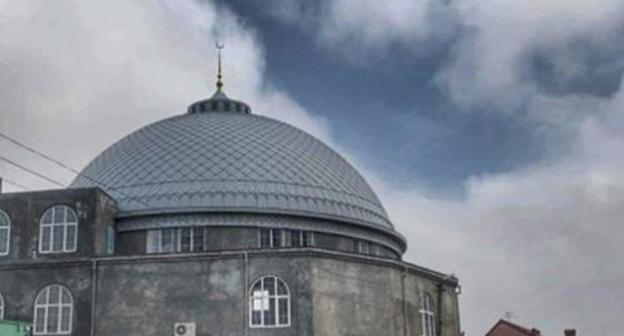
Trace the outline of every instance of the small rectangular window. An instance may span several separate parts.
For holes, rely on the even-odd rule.
[[[282,230],[276,229],[271,229],[272,242],[272,247],[280,247],[283,245],[282,242]]]
[[[203,251],[206,249],[205,242],[205,235],[206,227],[194,227],[193,230],[194,230],[193,235],[194,240],[193,243],[193,250],[196,251]]]
[[[179,229],[178,236],[179,234],[179,251],[184,252],[189,252],[193,250],[193,233],[192,228],[188,227],[184,227],[184,228]]]
[[[8,227],[4,227],[0,228],[0,255],[4,255],[8,253],[8,239],[9,231]]]
[[[301,235],[302,237],[302,232],[299,230],[290,230],[290,234],[291,246],[296,247],[300,247],[302,246]]]
[[[224,111],[230,111],[230,103],[228,102],[224,102]]]
[[[174,252],[175,250],[175,229],[163,229],[161,235],[161,252]]]
[[[314,234],[311,232],[302,232],[302,246],[307,247],[314,246]]]
[[[260,229],[259,242],[259,246],[262,248],[267,248],[271,247],[271,231],[273,230],[267,229]]]
[[[107,229],[107,253],[108,255],[112,255],[114,254],[115,244],[115,230],[113,226],[108,226]]]
[[[364,254],[370,254],[370,244],[368,241],[360,240],[358,244],[358,252]]]
[[[67,225],[66,228],[67,232],[66,233],[65,251],[74,251],[76,248],[76,225]]]
[[[158,253],[160,252],[161,242],[161,231],[159,230],[149,230],[147,233],[147,253],[149,254],[154,253]]]

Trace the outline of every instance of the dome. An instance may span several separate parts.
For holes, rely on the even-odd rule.
[[[151,124],[127,136],[107,149],[91,162],[72,184],[72,188],[101,187],[118,202],[119,216],[123,218],[144,216],[198,213],[249,213],[287,215],[328,220],[379,230],[399,238],[380,201],[362,176],[342,157],[320,141],[300,129],[270,118],[251,114],[246,104],[228,99],[219,91],[211,98],[191,105],[187,113]]]

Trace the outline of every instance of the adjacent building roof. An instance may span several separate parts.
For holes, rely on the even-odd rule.
[[[513,323],[504,319],[500,319],[488,332],[485,336],[540,336],[541,334],[539,330],[534,328],[530,329]]]
[[[335,220],[394,233],[394,229],[380,201],[365,180],[349,163],[333,150],[306,132],[277,120],[251,114],[247,104],[230,100],[220,91],[211,98],[191,105],[189,113],[163,120],[147,126],[127,136],[104,151],[87,166],[70,187],[100,187],[117,200],[121,217],[179,213],[233,212],[286,214]]]

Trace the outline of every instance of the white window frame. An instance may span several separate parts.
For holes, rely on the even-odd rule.
[[[6,251],[0,251],[0,256],[5,256],[9,255],[10,251],[11,235],[11,220],[9,216],[4,210],[0,209],[0,219],[4,219],[8,225],[4,226],[0,226],[0,231],[5,231],[6,229]]]
[[[278,248],[287,247],[287,242],[286,237],[289,232],[285,229],[271,228],[260,228],[258,231],[258,248]],[[269,233],[269,246],[262,246],[262,234],[263,230],[267,230]],[[274,236],[274,231],[279,231],[280,237],[279,236],[280,246],[276,246]]]
[[[422,292],[421,297],[421,309],[419,310],[421,317],[421,324],[422,336],[436,336],[436,332],[437,324],[435,315],[435,306],[432,297],[428,293]]]
[[[310,231],[295,229],[291,229],[287,230],[284,230],[283,235],[284,233],[284,245],[282,246],[289,247],[295,247],[297,248],[310,247],[314,246],[314,233]],[[295,245],[293,242],[292,237],[298,232],[298,240],[299,244]],[[304,243],[306,240],[307,244]]]
[[[1,293],[0,294],[0,320],[4,320],[5,308],[5,302],[3,297]]]
[[[184,226],[186,227],[174,228],[160,228],[147,230],[146,244],[146,248],[145,250],[147,254],[168,253],[182,253],[201,252],[206,250],[206,241],[207,231],[205,226]],[[172,230],[173,234],[173,247],[171,251],[164,251],[163,246],[163,230]],[[190,229],[191,234],[190,251],[182,251],[182,229]],[[196,251],[195,230],[197,229],[204,230],[203,235],[203,250]]]
[[[249,324],[250,328],[283,328],[290,327],[292,318],[291,309],[291,303],[290,290],[286,282],[276,276],[268,275],[260,278],[253,282],[250,287],[248,296],[249,302]],[[265,325],[264,320],[264,313],[267,309],[261,310],[260,324],[253,324],[254,300],[268,301],[270,305],[270,299],[274,299],[275,309],[275,325]],[[286,299],[287,305],[287,323],[280,323],[280,318],[279,305],[280,299]],[[264,281],[271,278],[274,280],[274,295],[270,295],[264,291]],[[262,296],[254,295],[253,289],[259,282],[262,293]],[[278,283],[282,283],[286,290],[286,294],[278,294]]]
[[[73,329],[74,307],[74,301],[73,296],[67,288],[61,285],[56,284],[50,285],[42,289],[35,298],[34,307],[33,330],[33,335],[71,335]],[[58,308],[58,318],[56,331],[48,331],[48,316],[51,308]],[[63,308],[69,308],[68,328],[62,331]],[[50,292],[52,288],[59,288],[59,298],[58,302],[50,303]],[[40,309],[44,309],[43,324],[43,331],[39,330],[37,323],[38,319],[38,312]],[[64,292],[69,296],[70,303],[63,303],[63,297]],[[38,302],[42,295],[46,295],[45,302],[44,304]]]
[[[78,242],[79,226],[78,215],[72,208],[66,205],[55,205],[46,210],[41,217],[39,231],[40,231],[39,238],[39,253],[44,254],[73,253],[77,251]],[[62,227],[62,246],[61,250],[57,251],[54,250],[54,227]],[[70,227],[75,227],[74,234],[73,248],[67,248],[68,244],[67,235],[68,237],[68,231]],[[43,241],[45,228],[49,228],[50,231],[49,236],[49,250],[43,250]],[[56,213],[59,209],[63,209],[63,221],[59,222],[55,222]],[[76,222],[69,222],[67,218],[69,212],[73,213]],[[51,222],[49,223],[42,222],[48,213],[51,212]]]

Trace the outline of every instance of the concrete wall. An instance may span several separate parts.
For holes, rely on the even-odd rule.
[[[108,226],[114,225],[114,217],[116,210],[114,202],[106,194],[95,188],[88,189],[69,189],[22,193],[0,194],[0,209],[4,210],[10,217],[11,223],[10,251],[8,256],[0,256],[0,263],[6,263],[20,260],[37,259],[41,260],[64,259],[68,257],[88,257],[98,255],[104,255],[106,251],[106,231]],[[72,253],[48,254],[38,254],[40,220],[45,211],[56,205],[66,205],[74,209],[78,216],[78,240],[77,251]]]
[[[347,258],[316,258],[311,261],[313,320],[315,335],[319,336],[342,335],[364,336],[393,335],[403,335],[418,336],[422,335],[421,318],[419,314],[421,292],[426,291],[435,301],[436,308],[440,303],[438,296],[438,286],[440,282],[418,274],[409,269],[405,271],[400,267],[382,263],[354,261]],[[442,320],[441,336],[456,336],[460,334],[457,296],[453,288],[447,287],[441,296]]]
[[[307,277],[302,275],[306,274],[307,264],[306,258],[273,257],[269,258],[251,258],[247,269],[244,255],[225,255],[218,258],[188,258],[184,260],[166,259],[161,258],[141,261],[113,262],[103,262],[99,269],[97,308],[98,321],[96,325],[97,335],[172,335],[174,322],[196,322],[198,335],[203,336],[213,336],[244,335],[247,328],[248,335],[311,335],[309,326],[304,322],[309,320],[309,298]],[[292,299],[292,326],[285,328],[255,329],[247,327],[247,294],[249,286],[258,278],[264,275],[277,275],[288,284]]]
[[[313,249],[299,249],[287,251],[251,251],[246,259],[244,253],[227,252],[186,255],[169,255],[120,258],[116,257],[97,260],[95,335],[171,335],[174,322],[196,322],[199,336],[249,335],[254,336],[275,335],[279,336],[338,335],[420,335],[419,294],[422,289],[431,293],[433,298],[439,281],[417,271],[411,265],[361,256],[352,256]],[[35,295],[47,284],[60,284],[70,288],[76,302],[74,335],[89,335],[91,316],[91,263],[87,261],[48,261],[29,264],[0,266],[0,291],[5,297],[7,318],[32,322]],[[277,276],[287,283],[291,296],[291,327],[255,329],[248,326],[248,291],[253,282],[265,275]],[[442,294],[443,321],[442,336],[459,336],[459,324],[455,291],[450,287]],[[406,279],[402,281],[404,266],[408,269]]]
[[[90,331],[91,305],[91,264],[88,262],[76,263],[42,263],[34,265],[22,265],[16,268],[4,264],[0,270],[0,292],[3,296],[5,303],[5,319],[19,321],[32,322],[34,314],[34,302],[37,294],[48,285],[57,284],[65,286],[72,294],[74,301],[73,335],[89,335]]]
[[[209,251],[199,253],[160,255],[145,255],[145,231],[126,231],[116,233],[115,255],[109,256],[107,250],[107,231],[115,225],[116,205],[107,195],[97,189],[69,189],[65,190],[0,195],[0,207],[9,214],[12,224],[10,256],[0,257],[0,293],[5,299],[5,318],[32,322],[35,297],[40,290],[51,284],[63,285],[71,291],[75,302],[73,335],[88,336],[92,328],[96,335],[171,335],[175,322],[196,322],[199,336],[247,335],[251,336],[374,335],[421,335],[419,308],[422,291],[430,293],[442,310],[442,336],[459,336],[459,318],[454,280],[444,279],[444,275],[393,259],[354,254],[354,239],[346,236],[315,233],[316,247],[306,248],[258,249],[258,227],[210,227],[207,235]],[[250,285],[263,275],[277,276],[288,284],[291,296],[291,323],[290,327],[257,329],[248,327],[248,293]],[[65,204],[74,208],[79,217],[78,252],[49,255],[37,254],[40,218],[46,209],[57,204]],[[441,297],[437,295],[439,288],[444,288]],[[91,310],[92,304],[96,307],[93,315]]]

